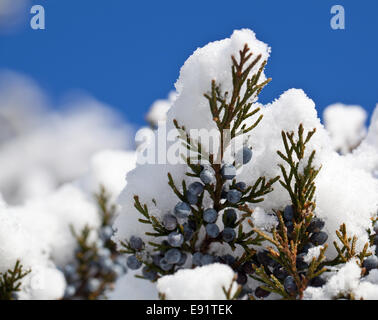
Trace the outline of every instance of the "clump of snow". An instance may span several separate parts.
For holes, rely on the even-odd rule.
[[[160,293],[164,294],[167,300],[225,300],[226,298],[223,288],[227,291],[232,286],[231,295],[235,294],[238,286],[235,281],[233,282],[235,275],[233,270],[229,266],[222,264],[217,263],[193,269],[183,269],[178,271],[172,275],[165,276],[159,279],[157,283],[157,288]]]
[[[89,171],[75,183],[82,189],[89,193],[99,193],[100,186],[104,186],[107,192],[112,196],[112,200],[115,201],[115,199],[121,192],[125,185],[127,172],[128,172],[135,168],[136,162],[136,153],[133,151],[109,150],[104,150],[95,154],[91,159],[89,165]]]
[[[156,286],[156,284],[144,279],[141,279],[134,276],[140,273],[136,271],[128,270],[128,272],[117,280],[114,286],[114,290],[107,292],[106,295],[110,300],[158,300],[158,292]]]
[[[325,126],[330,135],[333,148],[337,151],[345,155],[358,146],[366,134],[366,129],[365,124],[367,117],[367,113],[361,106],[349,105],[345,105],[338,103],[329,106],[325,109],[323,115]]]
[[[368,132],[365,138],[357,149],[352,152],[354,153],[347,155],[348,159],[352,162],[354,166],[358,167],[372,175],[373,177],[377,178],[378,166],[378,107],[378,103],[372,115]]]
[[[357,264],[355,259],[352,259],[331,275],[327,281],[321,288],[309,287],[304,291],[304,299],[319,300],[324,300],[347,297],[351,297],[358,300],[361,299],[378,299],[378,295],[377,274],[376,270],[372,270],[368,277],[361,279],[361,269]]]
[[[56,299],[61,298],[64,292],[65,282],[63,274],[55,268],[47,253],[48,245],[40,241],[13,211],[3,206],[0,210],[0,273],[4,273],[11,269],[13,269],[18,259],[23,266],[23,271],[32,271],[22,281],[20,299]]]
[[[152,127],[157,127],[158,123],[161,122],[165,122],[166,120],[168,110],[169,110],[176,98],[177,94],[175,91],[171,91],[169,94],[167,99],[159,99],[154,102],[151,106],[149,111],[146,116],[146,120],[149,122]]]
[[[267,214],[262,208],[258,207],[256,207],[253,212],[251,219],[254,225],[254,227],[258,228],[262,230],[270,231],[278,225],[278,221],[277,217],[273,214]]]
[[[325,247],[323,246],[315,246],[317,247],[310,248],[308,251],[308,252],[304,258],[304,261],[309,264],[312,262],[313,258],[318,259],[319,255],[320,257],[321,250]]]
[[[15,216],[19,218],[20,222],[31,234],[35,242],[45,244],[45,251],[58,266],[63,266],[72,260],[76,246],[76,241],[71,233],[70,226],[74,228],[75,231],[79,232],[87,225],[92,228],[98,228],[101,222],[97,206],[93,198],[88,196],[78,188],[72,185],[68,184],[63,186],[56,191],[47,196],[28,200],[24,206],[9,207],[10,212]]]
[[[46,97],[42,90],[30,80],[20,75],[12,73],[0,74],[0,190],[8,203],[21,203],[26,199],[47,194],[62,184],[76,179],[84,173],[91,156],[99,150],[108,149],[124,149],[131,145],[131,133],[129,128],[120,122],[120,117],[111,108],[97,101],[93,98],[81,96],[70,100],[57,110],[49,108]]]

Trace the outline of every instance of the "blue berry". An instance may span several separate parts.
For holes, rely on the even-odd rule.
[[[222,188],[221,195],[221,199],[225,199],[227,198],[227,194],[229,190],[229,186],[223,186]]]
[[[372,256],[367,257],[364,261],[362,265],[368,271],[378,268],[378,257],[374,255],[370,255]]]
[[[275,265],[275,261],[269,256],[268,251],[264,250],[265,251],[261,251],[256,254],[257,260],[259,263],[265,266],[269,266],[273,267]]]
[[[104,257],[100,259],[99,263],[101,268],[104,273],[108,272],[113,266],[113,262],[111,258],[109,257]]]
[[[307,268],[309,267],[308,263],[305,262],[304,259],[306,255],[306,253],[301,253],[297,255],[296,261],[296,265],[298,270],[302,270]]]
[[[204,210],[203,217],[204,221],[208,223],[213,223],[217,220],[218,214],[216,210],[211,208]]]
[[[163,225],[167,230],[172,231],[176,229],[177,227],[177,221],[176,217],[170,214],[166,214],[163,218]]]
[[[374,225],[374,231],[377,235],[378,233],[378,223],[377,221]]]
[[[290,235],[294,230],[294,225],[292,221],[287,221],[284,223],[287,229],[287,234]]]
[[[162,258],[159,263],[161,269],[165,271],[170,271],[168,270],[172,269],[173,265],[168,263],[168,261],[164,258]]]
[[[311,233],[315,233],[320,232],[323,228],[325,224],[325,223],[322,219],[318,218],[313,218],[307,229],[308,232]]]
[[[178,263],[177,261],[177,265],[179,266],[183,266],[185,263],[187,259],[187,254],[185,253],[181,253],[181,257],[179,261]]]
[[[152,256],[152,260],[155,266],[160,266],[160,261],[164,256],[160,254],[156,254]]]
[[[183,226],[183,230],[184,240],[186,241],[190,241],[192,238],[194,234],[194,231],[189,224],[190,223],[185,223]]]
[[[255,296],[258,298],[265,298],[269,296],[270,294],[270,292],[265,290],[260,287],[257,287],[255,291]]]
[[[190,205],[191,203],[192,205],[197,204],[198,200],[198,196],[194,194],[190,193],[192,192],[187,192],[186,197],[186,199]]]
[[[227,254],[223,256],[222,255],[221,259],[224,263],[230,266],[234,265],[236,261],[236,260],[232,255],[228,254]]]
[[[314,234],[310,237],[310,241],[316,246],[324,244],[327,241],[328,237],[327,233],[323,232],[316,232],[318,233],[312,233]]]
[[[236,175],[236,169],[233,165],[229,164],[224,164],[221,170],[221,172],[223,179],[228,180],[232,180]]]
[[[242,272],[238,272],[237,275],[237,283],[241,285],[245,285],[247,283],[248,279],[246,274]]]
[[[143,247],[143,242],[141,238],[140,237],[132,236],[131,235],[130,241],[130,245],[132,249],[137,250],[141,250]]]
[[[252,158],[253,153],[251,149],[249,147],[245,146],[243,148],[236,153],[235,159],[238,164],[245,164],[249,162]]]
[[[209,254],[204,254],[201,258],[201,265],[208,265],[213,263],[215,259],[213,258],[215,257]]]
[[[202,170],[200,174],[200,178],[203,183],[207,185],[212,184],[214,184],[216,181],[215,175],[213,170],[208,169],[210,168],[206,168]]]
[[[206,225],[206,231],[207,235],[211,238],[215,238],[219,235],[220,231],[218,226],[216,224],[212,223]]]
[[[108,241],[112,236],[113,234],[113,230],[111,226],[104,226],[100,231],[100,235],[101,239],[105,240],[103,241]]]
[[[236,233],[234,229],[227,227],[225,227],[222,233],[222,237],[225,242],[231,242],[235,239],[236,235]]]
[[[305,253],[307,254],[310,249],[314,247],[315,246],[311,243],[308,243],[304,245],[300,253]]]
[[[224,211],[223,216],[223,223],[225,227],[233,227],[237,219],[237,214],[235,210],[233,209],[228,209]]]
[[[239,182],[235,184],[235,187],[240,190],[243,191],[244,191],[248,188],[247,187],[246,183],[242,182]]]
[[[199,195],[203,192],[204,188],[204,185],[199,182],[194,182],[188,186],[188,192],[192,193],[193,194],[198,196]]]
[[[327,282],[324,279],[319,276],[317,276],[310,280],[310,286],[315,287],[321,287]]]
[[[73,264],[69,264],[64,267],[64,272],[66,276],[69,276],[75,273],[76,272],[76,268]]]
[[[283,280],[289,275],[287,271],[282,266],[278,265],[273,269],[273,274],[277,279],[282,280]]]
[[[181,247],[184,241],[184,238],[182,234],[177,232],[171,232],[168,236],[168,243],[173,247]]]
[[[136,270],[140,268],[142,264],[143,263],[139,261],[135,255],[130,255],[127,260],[127,264],[128,268],[132,270]]]
[[[95,246],[98,248],[102,248],[104,245],[104,241],[100,238],[95,241]]]
[[[87,283],[87,290],[90,292],[95,292],[99,289],[101,285],[101,281],[99,279],[95,278],[91,278]]]
[[[203,254],[200,252],[195,252],[193,255],[192,259],[192,263],[197,266],[201,266],[202,264],[202,258]]]
[[[165,256],[166,261],[170,264],[176,264],[180,261],[181,257],[181,253],[180,250],[173,248],[171,249],[170,249],[166,252],[164,258]]]
[[[154,281],[157,277],[157,272],[155,270],[151,269],[147,266],[146,266],[142,269],[142,273],[144,277],[145,278],[151,281]]]
[[[183,219],[187,218],[191,213],[191,209],[190,205],[184,202],[181,202],[177,204],[174,209],[174,214],[175,212],[176,217]]]
[[[76,290],[75,286],[71,285],[68,285],[65,290],[64,296],[65,298],[69,298],[75,295],[76,291]]]
[[[102,247],[104,248],[101,248],[97,250],[97,254],[99,258],[109,257],[111,256],[111,252],[108,248]],[[131,239],[130,241],[130,246],[131,244]]]
[[[289,205],[285,207],[284,211],[283,216],[286,221],[291,221],[294,217],[294,213],[293,206],[291,205]]]
[[[227,200],[231,203],[235,204],[239,202],[241,200],[242,194],[241,192],[235,189],[233,189],[229,191],[227,195]]]
[[[376,245],[378,248],[378,235],[375,235],[373,242],[375,246]]]
[[[292,295],[296,294],[297,290],[297,287],[293,277],[291,276],[287,276],[284,281],[284,287],[286,291],[287,292]]]
[[[247,261],[242,265],[242,269],[244,273],[248,274],[252,274],[254,272],[253,265],[252,267],[253,262],[251,261]]]

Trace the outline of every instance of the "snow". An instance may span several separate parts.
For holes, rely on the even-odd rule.
[[[231,296],[236,292],[238,286],[233,280],[235,275],[233,270],[229,266],[222,264],[216,263],[213,264],[193,269],[183,269],[178,271],[174,274],[165,276],[159,279],[157,283],[157,288],[160,293],[164,294],[167,300],[225,300],[226,298],[223,288],[227,291],[232,285]]]
[[[150,123],[152,127],[157,127],[158,123],[161,122],[165,122],[168,110],[169,110],[176,98],[177,94],[175,91],[171,91],[169,94],[167,99],[159,99],[154,102],[151,106],[149,111],[146,116],[146,120]]]
[[[341,297],[348,297],[350,294],[356,300],[362,299],[367,300],[374,299],[374,300],[378,299],[377,270],[373,270],[368,277],[361,279],[361,269],[357,264],[355,259],[352,259],[344,265],[327,280],[327,283],[320,288],[308,287],[304,293],[304,299],[310,300],[322,300],[333,299]]]
[[[137,271],[128,270],[128,272],[116,281],[114,290],[112,290],[106,293],[106,296],[111,300],[158,300],[158,292],[156,286],[156,284],[144,279],[136,278],[135,275],[141,273]]]
[[[7,72],[0,75],[0,273],[12,268],[18,259],[30,273],[23,281],[20,299],[58,299],[62,297],[66,283],[60,269],[72,261],[76,243],[69,226],[78,231],[87,225],[95,230],[101,223],[94,195],[104,186],[117,210],[114,239],[118,244],[134,235],[150,240],[145,234],[152,226],[138,222],[142,215],[134,208],[134,196],[138,195],[141,203],[147,205],[150,214],[160,220],[165,214],[170,213],[179,201],[168,184],[168,172],[172,175],[175,184],[180,190],[183,179],[188,184],[199,180],[186,175],[187,165],[171,161],[173,154],[166,151],[179,144],[172,123],[175,119],[188,130],[201,129],[204,135],[216,129],[208,104],[203,94],[209,91],[212,79],[221,85],[222,91],[232,91],[231,54],[235,54],[247,44],[255,56],[262,54],[262,61],[269,58],[270,46],[258,40],[251,30],[236,30],[230,38],[213,42],[197,50],[190,56],[181,69],[175,92],[171,92],[166,100],[156,100],[146,117],[152,128],[143,128],[137,132],[136,151],[125,151],[131,144],[130,129],[110,107],[88,96],[72,97],[53,111],[47,95],[31,80],[21,75]],[[314,103],[302,89],[289,89],[274,101],[265,105],[253,100],[254,107],[261,107],[258,115],[244,121],[247,126],[252,124],[260,114],[264,116],[257,128],[240,140],[253,150],[252,160],[238,169],[236,179],[252,186],[261,175],[271,179],[281,174],[278,164],[284,164],[276,150],[283,150],[281,131],[295,131],[301,123],[306,132],[316,128],[316,132],[307,146],[305,158],[299,165],[303,168],[312,150],[316,150],[314,166],[321,169],[316,181],[316,216],[323,219],[328,236],[326,257],[331,260],[336,254],[332,241],[338,241],[335,232],[343,222],[347,226],[348,236],[357,236],[356,251],[361,250],[368,240],[367,230],[372,228],[371,218],[376,216],[378,208],[378,119],[378,105],[373,115],[369,129],[365,129],[366,113],[360,106],[331,105],[324,112],[325,127],[321,123]],[[167,299],[226,299],[222,287],[229,288],[235,275],[233,270],[225,265],[213,264],[193,269],[182,269],[158,280],[157,285],[134,277],[139,271],[130,271],[116,282],[115,290],[107,293],[109,299],[158,299],[158,292],[164,293]],[[378,271],[373,269],[364,279],[355,259],[326,273],[327,283],[321,288],[307,288],[304,299],[329,299],[351,294],[358,299],[378,299]],[[265,201],[249,205],[253,212],[251,219],[255,226],[269,233],[278,223],[272,210],[283,210],[290,202],[289,193],[277,182],[273,192],[265,196]],[[212,243],[208,252],[214,255],[232,254],[235,258],[244,252],[238,245],[235,251],[219,243]],[[319,255],[322,245],[309,250],[304,261],[309,262]],[[202,141],[203,151],[217,150],[207,141]],[[205,207],[212,207],[212,201],[206,193],[203,203]],[[227,161],[231,161],[232,149],[230,145],[225,153]],[[146,152],[152,150],[152,158],[144,163]],[[254,280],[248,280],[248,286],[254,288],[259,284]],[[204,230],[200,230],[198,244],[204,236]],[[97,233],[92,231],[91,240],[96,241]],[[223,229],[223,222],[218,218],[217,225]],[[184,267],[191,267],[189,258]],[[153,249],[147,244],[147,254]],[[250,227],[245,220],[246,232]]]
[[[78,178],[86,171],[90,159],[94,153],[104,149],[124,149],[131,146],[131,132],[130,127],[122,123],[119,116],[109,107],[91,97],[82,95],[69,98],[58,108],[52,109],[44,92],[31,80],[19,74],[5,72],[0,75],[0,120],[1,124],[0,137],[0,191],[8,203],[18,204],[31,197],[46,195],[62,184]]]
[[[307,253],[303,260],[307,263],[310,264],[312,262],[313,258],[318,259],[319,255],[320,257],[321,250],[325,247],[323,246],[315,246],[317,247],[310,248]]]
[[[367,113],[361,106],[353,105],[344,105],[339,103],[328,106],[324,111],[323,115],[325,126],[330,135],[333,148],[337,151],[339,151],[343,154],[348,153],[356,147],[357,147],[366,134],[366,129],[365,124],[367,117]]]
[[[47,245],[39,240],[22,222],[12,211],[2,207],[0,210],[0,273],[4,273],[13,268],[18,259],[23,266],[23,271],[30,271],[32,272],[23,279],[20,295],[20,299],[57,299],[63,296],[65,286],[65,282],[63,274],[55,268],[53,264],[49,259],[47,253]]]
[[[26,268],[30,268],[32,272],[23,282],[23,289],[19,297],[23,299],[54,299],[61,298],[64,292],[65,286],[64,276],[56,267],[62,268],[73,260],[74,252],[76,248],[76,241],[71,232],[70,227],[79,232],[87,225],[95,231],[101,223],[97,205],[94,198],[94,192],[98,192],[99,186],[103,185],[114,202],[124,183],[124,178],[127,172],[135,166],[135,153],[124,151],[105,150],[94,155],[91,161],[91,166],[83,177],[71,183],[67,183],[56,190],[43,197],[34,197],[27,200],[24,205],[8,206],[3,202],[0,207],[0,272],[11,268],[18,258]],[[90,241],[94,241],[98,238],[96,233],[92,231]]]

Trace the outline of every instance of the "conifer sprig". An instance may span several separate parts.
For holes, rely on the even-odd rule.
[[[18,259],[15,264],[14,268],[8,270],[4,273],[0,273],[0,300],[14,300],[18,298],[16,296],[19,291],[22,283],[22,279],[32,271],[30,270],[24,271],[22,265]]]
[[[298,263],[298,255],[305,246],[309,244],[311,231],[310,233],[308,229],[315,216],[314,212],[316,205],[314,200],[315,184],[315,179],[321,168],[317,169],[313,166],[313,162],[315,155],[315,150],[313,150],[305,163],[305,156],[306,146],[315,132],[315,129],[309,132],[304,137],[304,129],[302,124],[300,124],[296,138],[293,132],[282,132],[282,138],[285,152],[277,151],[278,155],[290,166],[288,172],[283,164],[279,164],[283,177],[280,181],[281,185],[286,189],[289,194],[292,201],[292,206],[285,210],[292,210],[292,217],[284,221],[283,212],[278,210],[274,212],[278,219],[278,229],[272,229],[272,236],[255,228],[254,231],[274,246],[267,248],[270,258],[274,260],[276,264],[282,267],[289,276],[291,276],[295,285],[295,290],[289,291],[284,289],[283,280],[279,281],[266,267],[261,267],[254,266],[257,276],[251,276],[264,283],[263,289],[280,295],[285,299],[291,299],[302,298],[304,291],[312,279],[321,275],[326,270],[322,264],[325,258],[324,254],[327,248],[327,245],[320,249],[318,257],[313,259],[306,267],[306,271],[297,269]]]

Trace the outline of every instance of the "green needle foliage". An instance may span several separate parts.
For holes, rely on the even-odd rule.
[[[19,292],[22,283],[22,279],[31,272],[30,270],[26,271],[23,270],[23,266],[21,265],[20,261],[17,261],[13,269],[9,269],[6,273],[0,273],[0,300],[17,300],[17,292]]]
[[[101,258],[98,253],[99,249],[100,249],[97,244],[90,240],[90,235],[93,230],[86,225],[78,234],[71,226],[71,231],[77,242],[77,248],[75,252],[75,261],[76,271],[79,277],[79,279],[76,284],[77,289],[74,296],[69,297],[68,299],[76,299],[95,300],[103,297],[104,291],[112,287],[114,282],[116,281],[117,275],[110,271],[103,270],[99,267]],[[98,205],[100,214],[102,219],[100,229],[112,225],[115,216],[116,208],[114,204],[110,203],[110,198],[104,187],[101,185],[99,193],[94,195]],[[120,254],[116,249],[115,243],[109,238],[104,243],[102,248],[110,250],[112,260],[114,261]],[[92,292],[87,290],[88,282],[93,278],[98,279],[100,282],[98,289]],[[100,234],[100,230],[96,231]]]

